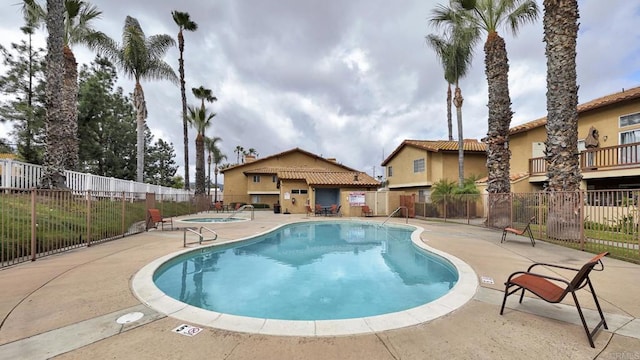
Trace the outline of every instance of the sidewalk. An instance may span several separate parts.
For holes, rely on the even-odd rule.
[[[171,331],[185,322],[157,312],[141,303],[133,294],[130,281],[140,269],[157,258],[183,249],[183,231],[153,231],[115,241],[44,258],[0,271],[0,359],[87,359],[172,359],[192,357],[215,359],[530,359],[640,359],[640,292],[640,266],[609,258],[604,259],[605,271],[592,273],[592,280],[610,329],[601,331],[595,337],[595,350],[590,347],[571,299],[560,305],[548,304],[530,297],[519,304],[515,295],[508,299],[504,315],[499,315],[504,281],[511,272],[525,269],[535,261],[580,266],[594,255],[538,241],[532,248],[527,238],[511,238],[500,245],[500,232],[479,227],[410,219],[409,223],[425,228],[422,238],[427,245],[454,255],[471,266],[481,283],[474,298],[453,312],[429,322],[394,330],[358,335],[315,337],[274,336],[229,331],[206,327],[194,337],[184,336]],[[314,219],[303,216],[256,212],[254,221],[213,225],[221,241],[240,238],[264,232],[284,222]],[[595,309],[590,294],[582,290],[579,298],[583,309]],[[144,313],[141,319],[123,324],[115,322],[119,317],[135,312]],[[594,311],[586,310],[587,321],[594,316]]]

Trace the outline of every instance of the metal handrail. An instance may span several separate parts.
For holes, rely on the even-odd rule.
[[[403,209],[407,210],[406,213],[406,223],[408,223],[408,208],[405,206],[400,206],[394,210],[383,222],[381,225],[383,225],[392,217],[401,209]]]
[[[201,226],[198,231],[193,230],[195,229],[190,228],[186,228],[184,229],[183,238],[183,245],[185,248],[187,244],[186,239],[187,231],[191,232],[199,237],[199,244],[202,244],[203,241],[213,241],[217,239],[218,235],[215,231],[211,229],[204,226]],[[213,234],[214,236],[213,238],[209,238],[205,239],[203,234],[203,230],[205,230]]]
[[[233,216],[247,208],[251,208],[251,215],[250,219],[253,220],[254,220],[254,206],[250,204],[245,204],[247,205],[243,205],[230,214],[227,218],[228,219],[233,217]]]

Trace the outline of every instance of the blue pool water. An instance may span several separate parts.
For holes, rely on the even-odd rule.
[[[411,242],[412,226],[381,226],[372,222],[332,222],[307,222],[288,225],[254,239],[230,245],[197,250],[182,255],[162,265],[155,273],[154,280],[157,287],[171,297],[194,306],[218,312],[250,317],[289,320],[317,320],[344,319],[371,316],[404,310],[430,302],[446,294],[458,280],[457,271],[447,260],[418,248]]]
[[[232,217],[228,218],[214,218],[210,217],[208,218],[193,218],[183,219],[180,221],[186,222],[207,223],[218,223],[231,222],[244,221],[248,219],[244,218],[236,218]]]

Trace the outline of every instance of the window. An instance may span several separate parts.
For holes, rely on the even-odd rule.
[[[306,189],[292,189],[291,193],[294,194],[307,194],[308,192],[308,190]]]
[[[425,161],[423,157],[422,159],[418,159],[414,160],[413,164],[414,166],[414,173],[420,173],[425,171]]]
[[[387,177],[392,177],[393,173],[393,169],[392,166],[388,166],[387,169]]]
[[[636,163],[640,162],[640,145],[633,145],[625,146],[623,145],[634,144],[640,142],[640,130],[629,131],[620,133],[620,143],[621,147],[619,151],[620,164]]]
[[[259,183],[260,181],[260,176],[258,175],[254,175],[253,178],[253,182],[255,183]]]
[[[272,182],[275,183],[278,181],[277,176],[278,175],[273,175],[272,178]]]
[[[640,124],[640,113],[636,113],[634,114],[627,115],[619,117],[619,125],[621,128],[627,126],[635,125]]]

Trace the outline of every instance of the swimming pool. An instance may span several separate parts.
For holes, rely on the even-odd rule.
[[[187,253],[164,264],[155,274],[154,280],[159,289],[174,299],[207,310],[242,316],[287,320],[335,320],[372,316],[405,310],[435,300],[448,292],[458,280],[457,270],[445,259],[417,248],[411,241],[412,227],[384,226],[374,223],[334,221],[290,224],[273,232],[239,244]]]
[[[413,230],[411,240],[414,245],[431,253],[425,255],[422,249],[419,253],[410,252],[407,260],[423,262],[422,256],[442,257],[449,266],[447,271],[456,268],[459,278],[447,293],[433,301],[423,300],[420,305],[408,309],[377,315],[335,320],[284,320],[268,317],[253,317],[236,315],[229,313],[203,309],[175,299],[161,291],[154,282],[155,278],[180,261],[191,252],[205,253],[197,271],[195,261],[185,263],[189,270],[182,272],[181,265],[175,270],[180,274],[174,281],[181,285],[190,282],[194,284],[190,290],[185,286],[183,297],[191,297],[213,303],[212,293],[204,294],[207,278],[211,276],[212,269],[223,265],[221,252],[234,251],[238,252],[250,249],[260,243],[256,237],[237,239],[235,244],[226,243],[213,248],[214,253],[204,247],[197,250],[186,250],[159,258],[141,269],[132,279],[132,288],[137,298],[150,307],[169,316],[191,323],[228,330],[275,335],[300,336],[326,336],[368,333],[415,325],[443,316],[468,302],[474,295],[478,286],[477,276],[469,266],[457,258],[428,246],[421,238],[421,234],[429,235],[422,227],[410,226]],[[374,252],[363,236],[370,230],[351,229],[344,241],[359,245],[357,249],[358,257],[368,252]],[[287,231],[301,242],[304,236],[299,232],[286,225],[275,226],[274,230]],[[276,295],[272,290],[259,292],[243,290],[244,284],[238,283],[238,291],[242,290],[244,294],[256,292],[263,298]],[[388,241],[386,245],[380,245],[378,252],[384,251],[399,254]],[[288,245],[282,241],[269,244],[272,249]],[[343,278],[353,272],[333,271],[333,274]],[[311,256],[306,266],[314,266],[318,261]],[[355,248],[338,254],[354,253]],[[273,230],[260,236],[273,236]],[[295,263],[288,263],[287,268],[296,267]],[[319,297],[325,302],[334,300]],[[349,222],[349,220],[338,220],[335,222]],[[278,277],[270,274],[269,279]],[[187,280],[182,280],[183,272]],[[250,255],[257,259],[259,255]]]

